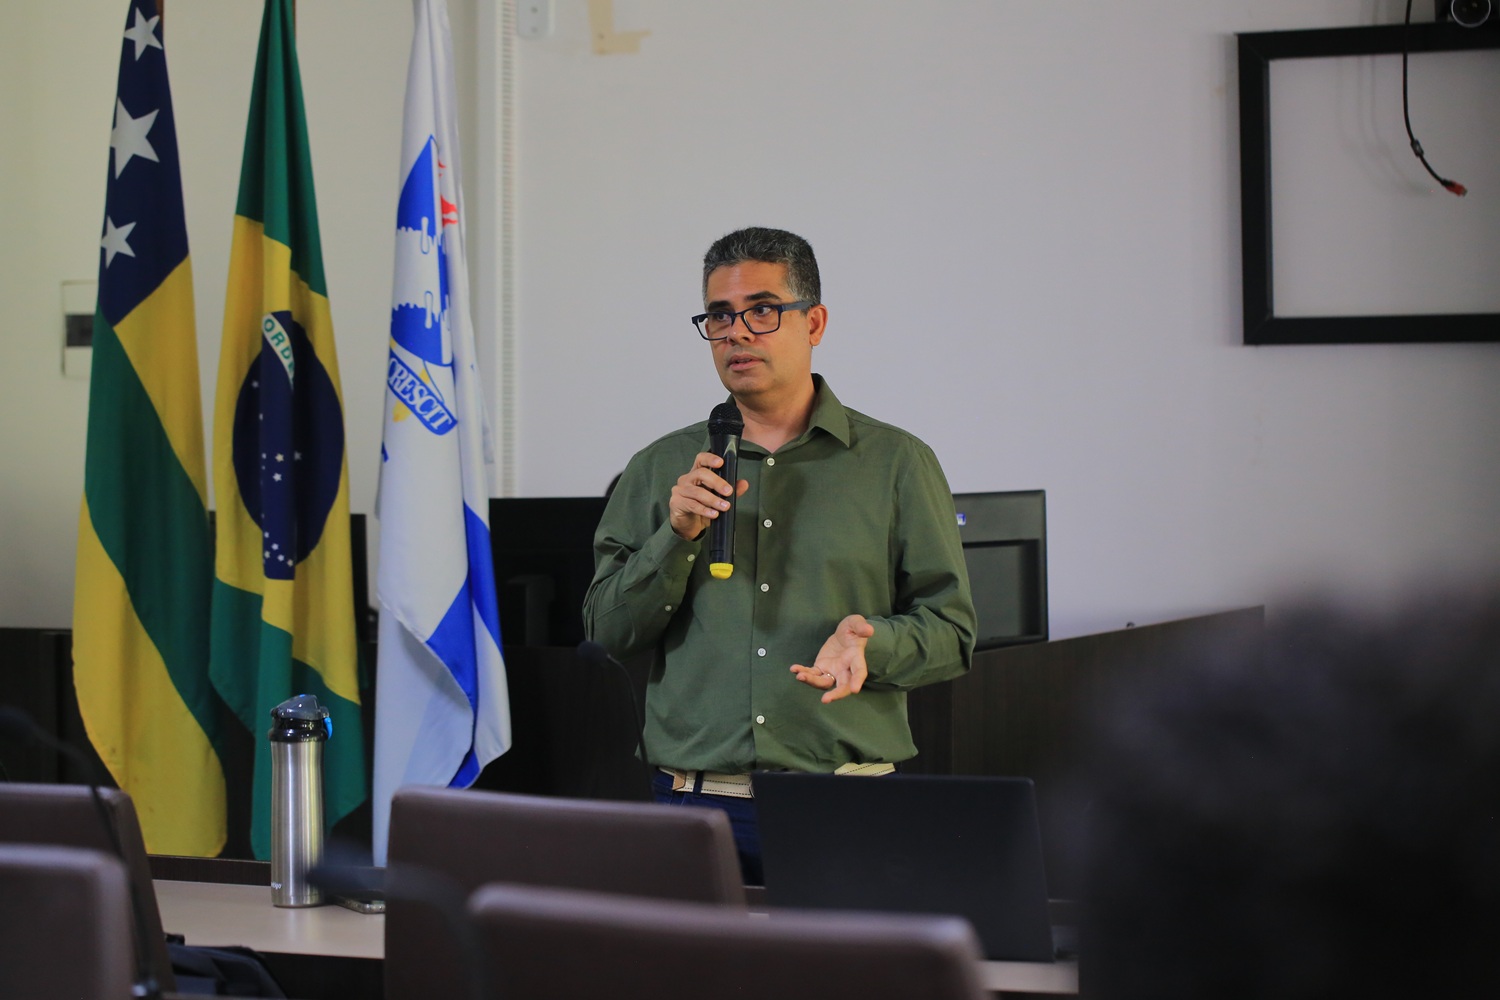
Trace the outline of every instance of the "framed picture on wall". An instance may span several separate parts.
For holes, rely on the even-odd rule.
[[[1244,342],[1251,345],[1500,341],[1500,25],[1465,28],[1449,23],[1401,25],[1238,34]],[[1430,161],[1469,185],[1468,197],[1457,197],[1437,184],[1412,152],[1406,129],[1407,107],[1411,124]]]

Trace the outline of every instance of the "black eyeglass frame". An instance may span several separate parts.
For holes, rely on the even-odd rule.
[[[768,301],[755,303],[745,309],[733,313],[730,321],[725,328],[726,332],[720,336],[710,336],[703,325],[709,316],[719,313],[728,313],[728,310],[715,310],[695,315],[690,318],[696,330],[702,339],[712,342],[728,338],[736,322],[742,323],[753,334],[757,336],[776,332],[780,328],[783,312],[790,310],[794,311],[810,309],[819,303],[812,300],[796,300],[788,303],[772,302]],[[775,308],[777,312],[777,325],[770,330],[758,331],[751,329],[744,316],[751,311],[767,307]]]

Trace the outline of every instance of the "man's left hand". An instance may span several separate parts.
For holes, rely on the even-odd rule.
[[[821,701],[826,704],[859,692],[867,675],[865,648],[868,640],[874,633],[874,628],[862,615],[854,614],[842,619],[831,636],[824,643],[811,667],[797,664],[789,668],[798,680],[825,691]]]

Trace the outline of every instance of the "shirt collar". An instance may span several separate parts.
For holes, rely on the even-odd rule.
[[[847,448],[851,443],[850,425],[847,412],[821,375],[814,373],[812,377],[815,385],[815,402],[809,425],[809,430],[821,429],[839,440]]]
[[[852,436],[847,412],[820,374],[812,373],[815,389],[815,401],[808,428],[794,440],[783,446],[783,450],[807,442],[815,430],[820,430],[832,436],[847,448],[851,446]],[[743,447],[763,453],[759,446],[746,442]],[[733,402],[732,394],[728,399]]]

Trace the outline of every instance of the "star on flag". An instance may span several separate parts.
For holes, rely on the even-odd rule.
[[[110,144],[114,154],[114,174],[117,179],[131,159],[136,156],[159,163],[158,157],[147,136],[160,111],[154,110],[138,118],[132,118],[122,102],[117,97],[117,107],[114,126],[112,130]]]
[[[134,9],[135,21],[124,33],[124,37],[135,44],[135,61],[139,60],[147,48],[152,47],[159,49],[163,48],[161,43],[155,36],[155,29],[160,20],[160,16],[144,19],[141,9]]]
[[[106,219],[106,230],[100,244],[105,251],[106,255],[105,267],[108,268],[117,254],[135,257],[134,251],[128,244],[127,240],[135,226],[136,222],[129,222],[117,228],[107,214]]]

